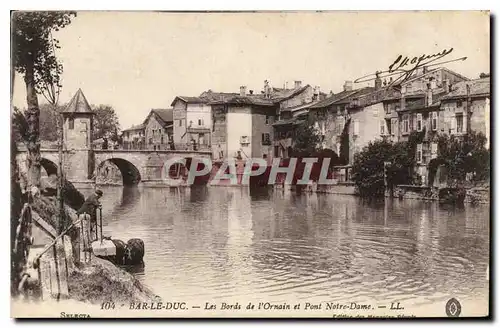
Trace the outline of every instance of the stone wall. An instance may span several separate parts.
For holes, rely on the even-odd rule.
[[[465,201],[466,203],[489,204],[491,199],[490,194],[490,188],[488,187],[478,187],[474,188],[471,188],[466,191]]]

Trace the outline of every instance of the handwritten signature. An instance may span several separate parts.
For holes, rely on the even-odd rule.
[[[374,74],[370,74],[362,77],[355,80],[354,83],[368,82],[378,78],[392,77],[387,86],[396,86],[411,78],[417,70],[417,69],[425,66],[428,67],[438,65],[455,61],[468,59],[466,57],[460,58],[444,62],[434,63],[436,61],[448,55],[453,52],[453,47],[434,54],[423,54],[420,56],[411,58],[407,56],[399,55],[392,63],[386,71],[378,71]]]

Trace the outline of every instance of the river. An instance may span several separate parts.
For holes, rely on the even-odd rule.
[[[103,187],[104,234],[126,241],[131,238],[142,238],[146,248],[144,269],[135,270],[135,274],[165,300],[195,302],[201,299],[216,301],[226,300],[284,302],[291,300],[364,302],[417,300],[419,304],[431,303],[452,298],[488,297],[487,266],[489,262],[489,206],[467,206],[460,208],[415,200],[391,200],[369,203],[354,196],[325,194],[298,195],[279,191],[264,191],[255,195],[244,189],[218,187],[190,189]]]

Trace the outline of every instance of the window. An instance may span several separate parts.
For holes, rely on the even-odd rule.
[[[269,145],[271,144],[270,135],[269,133],[262,133],[262,145]]]
[[[353,135],[357,136],[358,134],[359,136],[359,121],[355,120],[353,123]]]
[[[279,157],[279,146],[274,146],[274,157]]]
[[[394,119],[391,119],[391,130],[390,132],[392,136],[396,135],[397,129],[398,120],[396,118],[392,118]]]
[[[153,144],[153,138],[149,138],[149,144]]]
[[[457,107],[462,107],[462,101],[460,100],[458,101],[457,101],[456,105],[457,103]]]
[[[437,129],[438,116],[438,112],[432,112],[431,115],[431,127],[433,131],[436,131]]]
[[[202,119],[198,119],[198,126],[202,126],[203,124],[203,120]]]
[[[343,131],[345,123],[345,118],[343,116],[339,116],[341,117],[338,117],[337,122],[337,134],[341,134]]]
[[[432,159],[437,158],[438,148],[438,144],[436,143],[432,143],[431,146],[431,157]]]
[[[423,128],[422,115],[421,113],[417,113],[416,116],[417,120],[416,125],[417,131],[421,132]]]
[[[385,135],[386,133],[385,128],[385,124],[386,126],[385,120],[381,120],[380,123],[380,135]]]
[[[182,127],[182,120],[179,120],[179,127]]]
[[[249,144],[249,140],[248,136],[241,136],[240,139],[240,143],[243,144]]]
[[[68,125],[70,130],[73,130],[74,128],[74,120],[73,118],[69,118],[68,121]]]
[[[160,142],[162,145],[164,143],[164,139],[162,134]]]
[[[457,133],[463,133],[463,114],[456,114],[456,127]]]
[[[270,124],[270,117],[267,115],[266,114],[265,120],[265,124],[268,125]]]
[[[422,161],[422,144],[417,144],[417,155],[416,153],[417,159],[416,157],[417,163],[421,163]]]
[[[409,131],[409,116],[410,115],[407,114],[403,115],[403,133],[406,133],[406,135]]]

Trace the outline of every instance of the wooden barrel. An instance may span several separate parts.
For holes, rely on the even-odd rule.
[[[126,247],[125,256],[125,264],[130,265],[139,264],[143,262],[143,259],[145,251],[144,247],[144,243],[141,239],[135,238],[128,240]]]

